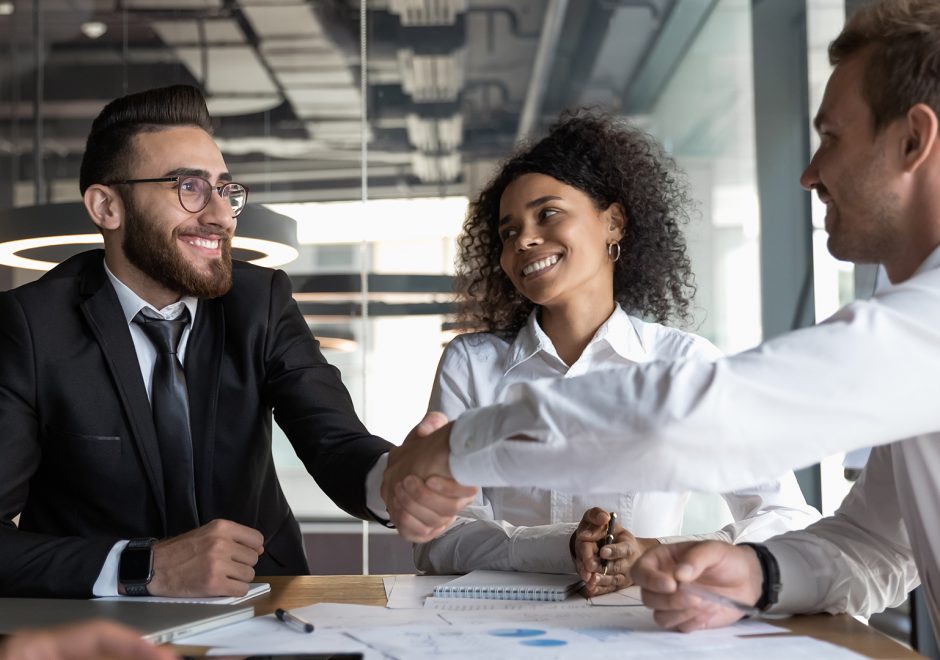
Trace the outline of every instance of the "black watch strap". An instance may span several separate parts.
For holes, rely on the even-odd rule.
[[[761,595],[755,606],[758,610],[765,611],[778,602],[781,586],[779,563],[766,545],[755,543],[742,543],[738,545],[751,547],[756,554],[761,567],[763,578],[762,582]]]
[[[135,597],[140,596],[149,596],[150,594],[146,583],[126,583],[123,585],[126,595]]]
[[[149,574],[143,576],[130,578],[125,575],[119,575],[119,579],[127,596],[150,596],[148,585],[153,577],[152,562],[152,549],[157,540],[154,538],[137,538],[131,539],[125,547],[124,551],[147,551],[151,553],[149,562],[150,566]],[[126,572],[123,565],[120,568],[120,573]]]

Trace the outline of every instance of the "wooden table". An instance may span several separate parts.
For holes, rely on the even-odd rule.
[[[257,577],[256,581],[270,583],[272,588],[270,593],[251,601],[254,605],[256,616],[269,614],[278,608],[291,609],[322,602],[359,604],[384,606],[386,602],[382,576],[299,576],[295,577]],[[794,617],[772,623],[789,629],[794,633],[827,641],[874,658],[918,658],[922,657],[879,632],[846,615],[815,615]],[[198,653],[197,649],[177,647],[188,653]]]

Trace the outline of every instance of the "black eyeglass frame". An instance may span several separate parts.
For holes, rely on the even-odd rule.
[[[227,187],[234,185],[241,187],[245,192],[245,201],[235,212],[233,217],[237,217],[244,209],[247,204],[247,200],[249,192],[249,187],[243,184],[232,181],[226,183],[219,186],[213,186],[211,182],[203,177],[192,175],[177,175],[166,177],[133,179],[112,181],[103,185],[129,185],[141,183],[163,183],[176,182],[178,185],[177,189],[178,197],[181,207],[188,212],[193,213],[198,213],[205,209],[211,200],[211,194],[207,197],[204,205],[199,209],[194,211],[186,207],[182,199],[182,189],[179,185],[183,179],[200,179],[208,184],[211,190],[213,190],[223,199],[225,199],[223,192]]]

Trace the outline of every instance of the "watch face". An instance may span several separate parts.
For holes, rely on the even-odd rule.
[[[151,576],[152,564],[152,550],[149,546],[145,548],[125,548],[121,554],[119,566],[119,578],[122,583],[129,582],[148,582]]]

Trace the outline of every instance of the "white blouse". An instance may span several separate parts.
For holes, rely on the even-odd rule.
[[[491,487],[482,489],[476,500],[445,533],[433,541],[415,546],[415,562],[418,569],[442,574],[466,572],[475,569],[569,572],[575,570],[567,541],[586,510],[595,506],[617,512],[622,525],[636,536],[676,542],[689,493],[635,492],[625,482],[620,492],[582,494],[528,487]],[[507,389],[516,384],[543,378],[568,378],[595,371],[649,361],[688,358],[712,360],[722,357],[718,349],[702,337],[632,317],[617,307],[611,317],[602,325],[577,361],[568,368],[538,323],[534,312],[512,343],[488,333],[459,336],[445,348],[428,407],[454,419],[467,409],[505,402]],[[688,538],[713,538],[732,542],[759,541],[788,530],[801,529],[819,518],[818,512],[806,504],[792,471],[773,482],[723,495],[736,521],[716,532]],[[609,470],[602,451],[591,456],[591,466],[572,466],[572,470],[584,474]],[[571,406],[590,406],[590,401],[570,401]]]

